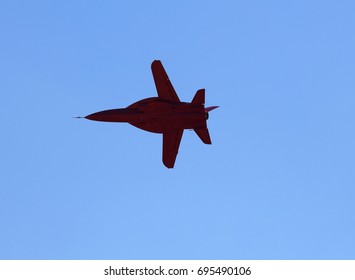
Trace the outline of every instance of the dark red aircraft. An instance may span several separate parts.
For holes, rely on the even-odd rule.
[[[132,104],[126,108],[106,110],[91,114],[85,117],[90,120],[108,122],[126,122],[141,129],[151,132],[163,134],[163,162],[166,167],[173,169],[184,129],[193,129],[200,138],[204,144],[212,144],[207,127],[206,122],[208,118],[208,112],[218,107],[216,106],[205,108],[205,89],[201,89],[197,91],[191,103],[181,102],[178,97],[160,60],[154,60],[151,67],[158,95],[158,97],[147,98]]]

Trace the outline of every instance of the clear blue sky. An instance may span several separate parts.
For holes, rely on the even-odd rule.
[[[83,1],[2,1],[0,5],[0,117],[1,121],[0,194],[0,259],[355,259],[355,253],[355,54],[355,2],[343,0],[247,1]],[[157,95],[149,65],[155,58],[162,61],[182,101],[190,101],[197,89],[206,87],[206,106],[219,105],[219,109],[211,112],[208,124],[213,144],[205,146],[193,132],[185,131],[175,168],[169,171],[161,162],[161,135],[146,132],[126,124],[99,123],[71,117],[106,109],[124,107],[138,100]]]

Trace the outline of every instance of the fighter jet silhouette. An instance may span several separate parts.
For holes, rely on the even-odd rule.
[[[163,134],[163,152],[162,161],[167,168],[173,168],[174,166],[184,129],[193,129],[200,138],[204,144],[211,144],[211,141],[206,122],[208,118],[208,112],[219,106],[214,106],[205,108],[205,89],[198,90],[190,103],[185,102],[181,102],[174,89],[162,64],[158,59],[152,62],[151,67],[158,96],[144,99],[130,105],[126,108],[114,109],[102,111],[88,115],[84,118],[91,120],[106,122],[126,122],[136,127],[150,132]]]

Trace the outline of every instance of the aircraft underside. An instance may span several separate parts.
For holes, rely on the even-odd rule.
[[[126,122],[136,127],[150,132],[163,134],[163,162],[166,167],[173,169],[184,129],[193,129],[204,144],[211,144],[210,136],[207,128],[206,121],[208,117],[208,112],[218,107],[216,106],[205,108],[205,90],[201,89],[197,91],[193,99],[190,103],[186,102],[181,102],[175,91],[163,66],[159,60],[154,60],[151,66],[155,85],[158,93],[158,97],[147,98],[134,103],[126,108],[107,110],[91,114],[85,117],[90,120],[108,122]]]

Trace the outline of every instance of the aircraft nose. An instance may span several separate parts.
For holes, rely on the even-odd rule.
[[[99,116],[98,113],[95,113],[85,116],[86,119],[91,120],[98,120]]]

